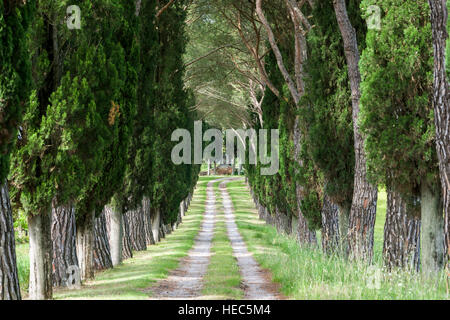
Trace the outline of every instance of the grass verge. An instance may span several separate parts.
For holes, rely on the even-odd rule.
[[[349,262],[339,256],[328,256],[322,253],[321,248],[301,248],[293,237],[277,234],[276,229],[259,220],[248,190],[243,181],[228,182],[228,190],[232,198],[238,227],[249,249],[262,267],[271,271],[274,281],[280,284],[282,293],[292,299],[422,299],[447,299],[445,283],[445,276],[443,272],[432,279],[423,279],[420,274],[403,271],[388,273],[383,269],[381,254],[383,238],[383,228],[385,217],[385,194],[381,193],[378,210],[375,231],[375,243],[374,266]]]
[[[179,228],[156,245],[148,247],[147,251],[139,252],[135,252],[133,258],[127,260],[121,265],[115,268],[98,273],[94,280],[85,283],[81,289],[74,290],[62,289],[55,290],[54,299],[106,299],[110,300],[127,299],[140,300],[149,298],[149,293],[147,289],[157,281],[166,278],[171,271],[177,268],[181,259],[187,255],[188,251],[192,248],[202,220],[205,207],[206,193],[206,186],[209,181],[214,179],[214,177],[202,177],[199,182],[189,209]]]

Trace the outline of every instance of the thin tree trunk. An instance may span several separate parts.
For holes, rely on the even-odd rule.
[[[87,214],[77,226],[77,254],[79,262],[81,280],[85,281],[94,278],[93,250],[94,242],[94,222],[95,216],[94,212],[92,212]]]
[[[122,249],[123,239],[123,218],[121,210],[114,209],[109,206],[105,206],[104,210],[107,223],[108,232],[109,236],[109,241],[111,253],[111,257],[112,261],[114,267],[120,265],[123,260],[122,254],[123,248]]]
[[[180,204],[180,213],[181,217],[184,217],[186,214],[186,200],[183,200]]]
[[[303,188],[300,183],[294,182],[296,185],[296,197],[297,203],[298,219],[297,238],[300,244],[305,244],[309,245],[313,244],[317,244],[316,233],[310,231],[305,218],[303,215],[301,208],[301,203],[303,199]],[[303,161],[301,155],[301,144],[302,136],[299,122],[300,122],[299,117],[296,117],[294,128],[294,158],[297,163],[301,166],[303,166]]]
[[[151,221],[152,231],[155,243],[161,242],[160,241],[160,210],[157,208],[151,208]]]
[[[337,205],[333,203],[326,194],[324,197],[322,212],[322,248],[324,252],[329,255],[340,252],[340,245],[339,215],[339,210]]]
[[[21,300],[21,296],[19,284],[16,258],[15,241],[13,223],[13,219],[7,183],[4,181],[0,188],[0,249],[0,300]]]
[[[64,206],[58,206],[54,203],[52,207],[52,221],[51,232],[53,248],[53,286],[58,287],[67,287],[68,267],[73,266],[78,266],[78,262],[76,240],[76,229],[75,210],[72,204],[62,205]]]
[[[292,230],[291,223],[291,219],[286,213],[282,211],[277,207],[276,208],[276,226],[278,233],[286,234],[290,234]]]
[[[146,245],[153,245],[156,243],[155,242],[152,230],[151,214],[150,201],[148,198],[144,197],[142,203],[144,219],[144,224],[146,241]]]
[[[123,230],[122,231],[123,236],[122,239],[122,259],[125,260],[133,257],[132,246],[131,234],[130,229],[129,218],[127,214],[123,214],[122,217],[123,224],[122,225]]]
[[[421,218],[422,222],[421,239],[421,255],[422,271],[427,277],[437,273],[444,266],[444,234],[442,209],[439,188],[432,189],[427,184],[423,183],[421,187]]]
[[[147,249],[145,233],[144,214],[142,208],[143,207],[139,207],[135,210],[131,210],[126,213],[128,224],[129,222],[130,234],[131,246],[132,250],[137,251],[144,251]]]
[[[94,269],[98,271],[106,269],[113,268],[111,253],[108,236],[106,215],[104,210],[95,220],[94,227],[94,233],[93,256],[93,265]]]
[[[450,259],[450,112],[448,80],[446,76],[446,44],[448,36],[447,29],[448,12],[447,11],[446,1],[442,0],[429,0],[431,12],[431,21],[433,38],[434,58],[435,62],[434,67],[434,88],[433,101],[436,132],[436,144],[438,157],[439,161],[440,177],[442,188],[442,193],[444,214],[445,218],[444,223],[444,228],[447,259]]]
[[[317,245],[317,241],[316,232],[309,229],[307,221],[304,217],[302,213],[299,213],[297,230],[296,231],[297,237],[297,241],[302,245],[312,246]]]
[[[364,151],[364,139],[360,131],[358,121],[359,117],[360,89],[361,77],[358,64],[360,58],[357,41],[356,32],[349,19],[347,12],[345,0],[333,0],[334,7],[338,24],[340,29],[344,44],[344,49],[348,67],[348,72],[352,96],[352,105],[355,154],[355,166],[354,189],[352,204],[350,213],[348,239],[349,243],[349,254],[351,259],[358,259],[370,262],[373,256],[373,241],[377,199],[377,188],[369,183],[367,179],[366,159]]]
[[[384,230],[384,238],[383,253],[384,263],[389,271],[395,268],[407,268],[411,270],[419,271],[420,251],[420,219],[414,218],[409,216],[407,210],[407,204],[397,192],[388,189],[387,198],[387,205],[386,220]]]
[[[339,233],[340,237],[339,242],[340,240],[340,249],[342,254],[346,256],[348,253],[348,248],[349,240],[348,242],[349,232],[349,223],[351,206],[341,205],[338,208]]]
[[[29,298],[32,300],[47,300],[52,299],[52,253],[51,226],[51,207],[49,207],[47,211],[34,216],[30,215],[28,217],[28,224],[30,243],[30,270],[29,293]]]

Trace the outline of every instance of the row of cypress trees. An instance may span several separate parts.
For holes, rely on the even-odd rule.
[[[184,72],[182,57],[187,42],[184,30],[185,12],[184,1],[179,1],[157,17],[158,1],[69,1],[29,0],[24,3],[12,0],[1,3],[0,18],[2,45],[0,86],[2,195],[1,230],[2,248],[8,249],[0,257],[0,289],[2,299],[20,299],[14,244],[11,203],[13,210],[21,210],[28,218],[30,245],[30,273],[29,296],[34,299],[51,299],[53,285],[67,285],[67,266],[79,264],[82,280],[91,278],[95,269],[116,265],[126,257],[129,248],[144,232],[144,246],[159,240],[159,236],[180,220],[180,205],[192,193],[198,174],[199,166],[176,166],[170,162],[171,132],[179,127],[190,128],[196,115],[189,107],[193,103],[191,94],[185,90],[182,80]],[[81,30],[71,29],[66,26],[66,10],[69,5],[77,5],[81,10]],[[101,259],[105,253],[110,264]]]
[[[264,127],[280,129],[280,173],[269,177],[260,176],[258,167],[246,166],[249,183],[261,216],[278,227],[281,232],[294,233],[300,242],[307,245],[316,244],[315,230],[322,230],[322,247],[325,252],[352,256],[351,235],[355,228],[364,233],[366,258],[370,262],[373,255],[374,217],[365,216],[356,224],[352,224],[350,213],[354,196],[355,175],[361,174],[355,165],[354,124],[358,126],[364,139],[364,149],[360,150],[367,158],[367,176],[370,184],[387,189],[387,210],[383,254],[385,265],[390,269],[398,267],[425,271],[433,274],[445,264],[444,226],[439,169],[436,150],[433,104],[433,52],[429,5],[427,0],[416,1],[384,0],[346,1],[348,16],[355,30],[361,61],[359,67],[362,76],[360,113],[357,120],[352,113],[352,95],[343,38],[340,31],[332,0],[315,2],[304,14],[310,16],[313,27],[307,34],[308,57],[304,66],[305,91],[298,106],[291,100],[273,54],[265,57],[270,81],[284,94],[278,98],[267,88],[263,108]],[[380,6],[382,26],[380,30],[367,28],[364,12],[372,5]],[[279,46],[286,61],[294,61],[294,54],[289,44],[293,42],[292,33],[280,34]],[[288,69],[293,70],[294,65],[288,65]]]

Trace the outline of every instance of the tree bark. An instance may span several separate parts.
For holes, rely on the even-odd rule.
[[[450,259],[450,113],[448,81],[446,75],[446,45],[448,34],[446,29],[448,16],[446,0],[429,0],[431,12],[431,20],[433,40],[434,56],[435,63],[434,66],[434,84],[433,101],[436,132],[436,144],[438,157],[439,161],[440,177],[442,188],[442,193],[444,214],[445,218],[444,223],[444,228],[447,259]]]
[[[398,193],[388,189],[387,198],[387,205],[386,220],[384,230],[384,238],[383,253],[384,263],[389,271],[396,268],[405,268],[418,271],[420,258],[420,219],[414,218],[408,215],[406,203]]]
[[[160,241],[161,237],[160,236],[160,210],[156,208],[151,208],[151,221],[152,231],[155,243],[161,242]]]
[[[377,199],[377,188],[369,183],[367,179],[366,159],[364,151],[364,139],[360,131],[358,121],[359,117],[360,89],[361,77],[358,64],[360,58],[357,41],[356,32],[349,19],[347,12],[345,0],[333,0],[334,7],[337,20],[344,43],[344,47],[348,68],[348,72],[352,96],[352,110],[355,152],[355,166],[354,189],[352,204],[350,213],[348,237],[349,251],[349,255],[351,259],[365,260],[371,262],[373,255],[373,241]]]
[[[95,219],[94,230],[93,258],[93,265],[94,269],[99,271],[106,269],[113,268],[113,267],[107,229],[107,223],[105,214],[104,210],[100,215],[100,216]]]
[[[292,230],[290,217],[284,212],[282,212],[277,206],[276,209],[276,226],[278,233],[286,234],[288,235],[290,234]]]
[[[345,205],[341,205],[339,206],[338,207],[338,215],[339,219],[338,222],[339,226],[340,246],[341,253],[346,256],[348,253],[348,245],[349,243],[348,239],[349,235],[349,224],[351,207]]]
[[[123,260],[122,254],[123,248],[122,249],[123,241],[123,218],[122,214],[120,210],[116,210],[109,206],[105,206],[104,210],[107,223],[108,232],[109,236],[109,242],[110,246],[112,263],[114,267],[120,265]]]
[[[183,200],[180,204],[180,216],[183,217],[186,215],[186,200]]]
[[[427,277],[437,273],[444,266],[444,234],[442,209],[439,188],[432,189],[424,182],[421,187],[421,217],[422,221],[421,240],[421,253],[422,271]]]
[[[87,214],[77,226],[77,254],[79,262],[80,273],[82,282],[83,281],[95,278],[94,277],[93,251],[94,241],[94,222],[95,216],[94,212],[92,212]]]
[[[7,182],[4,180],[0,187],[0,249],[0,300],[21,300],[21,294],[19,285],[17,265],[16,259],[15,240],[12,211],[11,208]]]
[[[337,205],[333,203],[326,194],[324,197],[322,212],[322,246],[323,252],[329,255],[339,252],[341,247],[339,223],[339,209]]]
[[[137,251],[144,251],[147,249],[145,231],[144,217],[144,213],[141,206],[136,209],[126,212],[127,220],[129,222],[130,234],[131,246],[132,250]]]
[[[52,299],[52,253],[51,226],[51,207],[49,207],[46,212],[44,212],[35,216],[29,215],[28,218],[28,225],[30,241],[30,270],[29,293],[29,298],[32,300],[47,300]]]
[[[144,219],[144,224],[146,241],[146,245],[153,245],[156,243],[155,242],[152,230],[151,214],[150,201],[148,198],[144,198],[142,202],[143,211]]]
[[[127,214],[123,214],[122,217],[123,222],[122,227],[123,228],[122,233],[123,234],[122,241],[122,259],[125,260],[133,257],[132,246],[131,234],[130,229],[129,218]]]
[[[67,271],[69,266],[78,266],[78,262],[76,240],[76,229],[75,210],[72,204],[62,205],[64,206],[58,206],[54,203],[52,206],[52,220],[51,233],[53,248],[53,286],[58,287],[67,287]]]
[[[296,237],[298,242],[302,245],[312,246],[317,245],[317,241],[316,232],[309,229],[307,221],[304,217],[300,212],[297,220],[297,224]]]

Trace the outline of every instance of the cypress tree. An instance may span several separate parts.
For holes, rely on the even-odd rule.
[[[369,171],[372,179],[383,183],[396,192],[400,193],[407,203],[412,213],[416,203],[415,199],[420,198],[420,213],[422,221],[421,242],[421,254],[422,270],[428,275],[443,266],[443,220],[438,171],[438,164],[435,145],[435,133],[432,103],[432,81],[433,57],[429,8],[427,1],[407,1],[391,0],[389,1],[364,1],[363,6],[378,5],[385,14],[382,20],[383,25],[380,31],[370,30],[367,36],[367,47],[363,54],[361,62],[362,78],[362,128],[367,135],[366,144]]]
[[[26,39],[28,28],[32,20],[35,8],[35,1],[29,1],[19,6],[17,1],[1,1],[0,6],[0,61],[0,192],[0,248],[0,300],[20,300],[21,296],[17,271],[13,222],[8,187],[6,180],[9,170],[10,153],[17,136],[17,129],[22,117],[23,110],[29,95],[31,87],[31,71]]]

